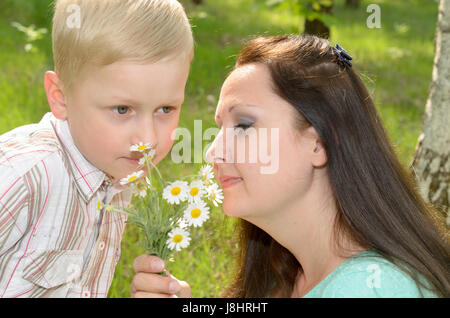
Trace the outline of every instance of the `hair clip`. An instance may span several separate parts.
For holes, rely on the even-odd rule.
[[[345,64],[349,65],[351,68],[352,64],[350,61],[353,58],[346,52],[347,51],[338,44],[337,43],[335,47],[331,47],[336,55],[338,59],[338,61],[337,61],[339,65],[345,66]]]

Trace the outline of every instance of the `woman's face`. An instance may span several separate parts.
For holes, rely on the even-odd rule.
[[[250,221],[255,218],[276,215],[278,211],[294,206],[308,190],[312,180],[313,170],[310,154],[316,135],[309,128],[301,132],[293,126],[298,115],[294,107],[273,92],[273,85],[268,68],[261,64],[247,64],[234,70],[223,84],[215,118],[220,131],[207,153],[208,161],[214,162],[215,174],[224,192],[223,210],[229,216],[242,218]]]

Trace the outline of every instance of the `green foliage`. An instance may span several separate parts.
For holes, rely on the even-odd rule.
[[[135,198],[133,206],[127,209],[132,211],[126,223],[135,223],[144,235],[144,240],[141,241],[141,247],[150,255],[156,255],[164,260],[168,260],[171,252],[166,243],[168,237],[168,233],[172,230],[173,226],[172,222],[169,221],[169,218],[178,218],[182,216],[182,212],[176,206],[169,204],[162,199],[161,192],[157,190],[158,191],[147,191],[148,193],[146,197],[142,198]]]
[[[336,18],[329,14],[330,13],[323,12],[322,8],[327,7],[331,7],[333,4],[333,0],[256,0],[256,4],[255,9],[265,4],[268,9],[272,9],[285,10],[293,13],[299,16],[303,17],[307,20],[318,20],[324,23],[327,27],[331,27],[332,25],[336,23]]]

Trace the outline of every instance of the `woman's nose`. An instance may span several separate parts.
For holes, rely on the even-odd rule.
[[[216,137],[208,149],[206,153],[206,160],[208,163],[225,162],[225,148],[223,135],[221,129],[219,133]]]

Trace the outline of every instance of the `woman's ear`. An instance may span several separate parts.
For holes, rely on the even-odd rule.
[[[67,119],[67,110],[66,99],[62,89],[62,84],[59,78],[55,72],[51,71],[45,72],[44,85],[48,101],[51,111],[56,118],[63,120]]]
[[[325,149],[319,135],[314,127],[310,126],[310,127],[306,128],[304,134],[306,136],[309,138],[309,152],[312,164],[315,168],[319,168],[325,166],[327,162],[327,157]]]
[[[322,142],[320,138],[318,138],[317,137],[315,146],[313,150],[312,161],[313,166],[317,168],[319,168],[325,166],[327,162],[327,156]]]

